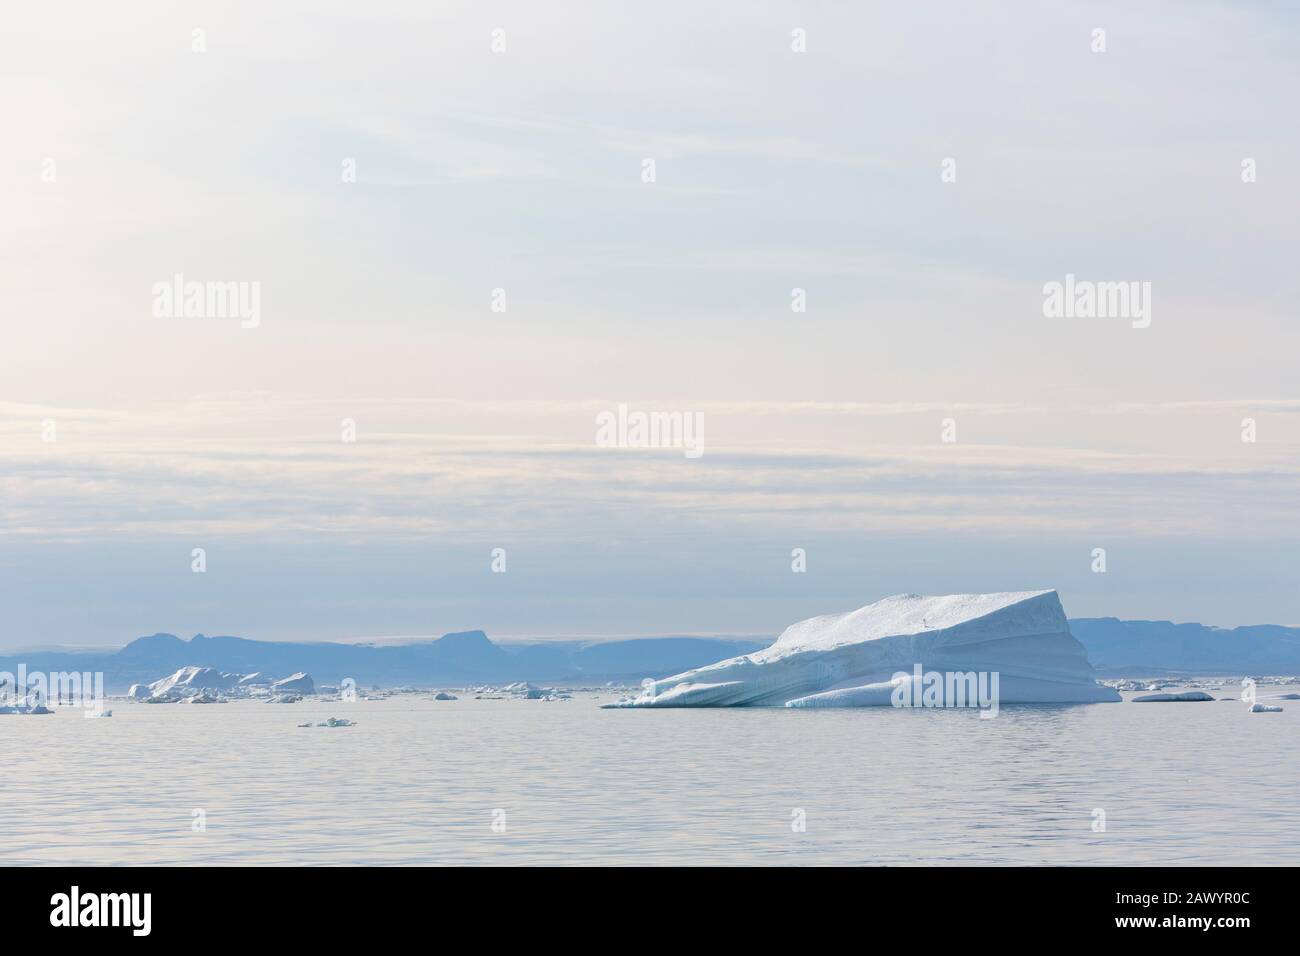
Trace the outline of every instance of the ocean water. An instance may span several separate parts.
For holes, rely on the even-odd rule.
[[[446,703],[403,694],[381,701],[156,706],[113,701],[111,719],[89,720],[67,707],[47,717],[0,717],[0,851],[6,864],[1110,864],[1295,864],[1300,862],[1300,701],[1283,702],[1283,713],[1251,714],[1241,702],[1006,706],[991,720],[970,711],[756,709],[605,711],[591,694],[560,702],[462,699]],[[356,720],[352,728],[298,728],[297,723],[333,716]],[[1095,810],[1105,811],[1105,832],[1094,831]]]

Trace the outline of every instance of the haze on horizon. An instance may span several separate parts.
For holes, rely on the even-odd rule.
[[[112,645],[157,632],[303,640],[484,629],[489,635],[775,634],[799,618],[856,608],[886,595],[1058,588],[1067,615],[1300,625],[1300,427],[1295,210],[1300,207],[1300,12],[1284,3],[1007,3],[990,10],[956,2],[858,9],[776,3],[613,5],[454,4],[418,12],[382,0],[351,11],[299,2],[180,10],[160,1],[113,8],[84,1],[13,8],[0,41],[0,200],[10,227],[0,233],[0,596],[6,612],[0,647]],[[595,417],[618,407],[702,414],[705,454],[596,446]],[[174,277],[261,283],[260,322],[155,317],[151,288]],[[1043,317],[1043,285],[1065,278],[1151,282],[1152,321]],[[807,573],[791,573],[793,548],[805,549]],[[193,548],[205,549],[206,573],[191,572]],[[791,51],[794,28],[806,29],[807,52]],[[1106,29],[1106,53],[1090,51],[1095,28]],[[507,572],[492,573],[494,548],[506,550]]]

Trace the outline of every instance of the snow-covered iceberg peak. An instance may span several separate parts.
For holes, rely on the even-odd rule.
[[[608,705],[613,707],[779,705],[799,707],[886,705],[898,702],[900,681],[907,690],[907,699],[920,701],[920,686],[914,698],[907,684],[915,679],[899,674],[997,675],[998,697],[1001,703],[1119,701],[1119,693],[1096,683],[1083,647],[1071,634],[1057,592],[1047,590],[938,596],[894,595],[852,612],[816,617],[789,626],[769,648],[660,680],[647,681],[640,696]],[[954,705],[945,699],[941,681],[937,705]]]
[[[912,635],[963,628],[963,633],[981,633],[997,638],[1038,634],[1068,633],[1068,623],[1056,591],[1038,591],[928,596],[905,594],[890,596],[852,612],[815,617],[791,625],[778,638],[773,647],[793,649],[828,649],[845,644],[853,644],[901,635]]]

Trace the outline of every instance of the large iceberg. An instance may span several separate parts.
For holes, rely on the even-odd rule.
[[[134,685],[128,694],[139,699],[150,697],[175,697],[195,695],[205,691],[218,692],[228,692],[239,685],[240,675],[219,671],[213,668],[189,665],[180,668],[172,674],[147,685],[148,693],[143,694],[139,685]]]
[[[895,595],[848,613],[816,617],[790,625],[769,648],[644,684],[642,694],[604,707],[680,707],[756,705],[802,707],[891,705],[902,698],[920,707],[925,683],[925,706],[958,706],[968,699],[962,678],[991,677],[996,703],[1109,702],[1122,699],[1115,689],[1098,684],[1083,647],[1072,635],[1056,591],[1039,591],[937,596]]]

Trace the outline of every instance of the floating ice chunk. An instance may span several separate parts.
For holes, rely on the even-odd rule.
[[[440,691],[431,698],[437,701],[453,701],[458,700],[458,697],[446,692]]]
[[[1250,713],[1263,713],[1282,712],[1283,708],[1278,705],[1270,705],[1259,702],[1255,702],[1250,708]]]
[[[602,705],[606,707],[674,707],[790,704],[795,707],[889,705],[897,674],[911,674],[918,664],[926,673],[1000,675],[1000,703],[1037,702],[1100,702],[1121,700],[1118,690],[1097,683],[1083,647],[1071,634],[1056,591],[939,596],[896,595],[851,612],[812,618],[792,625],[767,649],[647,683],[640,696]]]
[[[1184,691],[1186,692],[1150,694],[1134,698],[1132,702],[1189,702],[1212,701],[1216,699],[1203,691]]]

